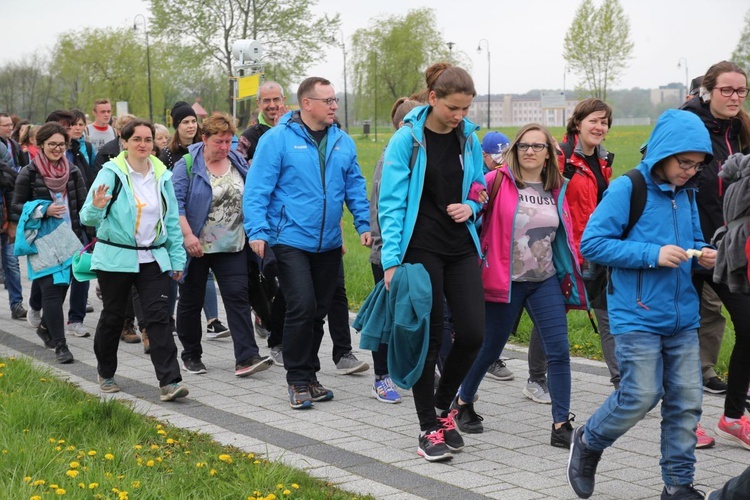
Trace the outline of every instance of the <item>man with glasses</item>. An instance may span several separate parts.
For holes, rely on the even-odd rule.
[[[282,88],[277,82],[269,81],[264,83],[258,88],[257,99],[259,111],[257,123],[247,128],[241,135],[237,149],[238,153],[246,158],[249,164],[252,162],[260,137],[267,131],[278,123],[278,121],[288,110],[285,104],[285,96]]]
[[[311,408],[314,402],[332,400],[333,392],[323,387],[317,379],[320,363],[318,356],[323,330],[315,325],[321,325],[331,303],[341,262],[342,233],[340,225],[344,202],[353,215],[354,223],[362,244],[370,246],[372,241],[369,225],[369,204],[367,200],[365,182],[356,159],[356,149],[353,140],[334,123],[338,100],[331,82],[323,78],[311,77],[300,83],[297,94],[300,110],[285,114],[260,142],[247,178],[243,203],[245,228],[252,250],[262,259],[266,254],[266,245],[271,248],[277,260],[279,279],[287,304],[284,328],[283,352],[291,407],[295,409]]]
[[[14,255],[14,240],[5,231],[6,220],[2,220],[2,234],[0,234],[2,269],[5,279],[5,286],[8,291],[12,319],[23,319],[27,317],[27,312],[23,305],[23,300],[18,257]],[[7,150],[7,156],[0,159],[16,173],[29,163],[28,153],[23,152],[19,144],[10,137],[13,129],[13,123],[11,117],[6,113],[0,113],[0,145]],[[10,204],[14,188],[10,187],[0,193],[1,201],[4,206],[3,214],[10,213]]]

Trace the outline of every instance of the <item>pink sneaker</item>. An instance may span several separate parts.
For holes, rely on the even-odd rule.
[[[696,449],[710,448],[715,445],[715,439],[707,434],[700,424],[700,423],[697,424],[696,433],[697,441],[696,445]]]
[[[723,414],[716,426],[716,431],[718,435],[727,439],[738,443],[745,448],[750,450],[750,421],[743,415],[740,420],[732,422],[727,421]]]

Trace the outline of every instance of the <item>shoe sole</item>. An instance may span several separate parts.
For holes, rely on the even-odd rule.
[[[207,370],[205,369],[201,369],[194,371],[192,371],[186,367],[184,363],[183,362],[182,367],[185,371],[189,373],[198,375],[207,373]]]
[[[551,400],[544,400],[540,399],[537,397],[532,393],[526,389],[523,389],[523,394],[528,398],[537,403],[544,404],[551,404]]]
[[[715,444],[715,440],[712,441],[704,444],[699,444],[697,443],[695,447],[697,449],[706,449],[714,447],[716,443]]]
[[[334,395],[332,391],[329,391],[328,393],[322,396],[318,396],[317,398],[312,398],[312,402],[325,402],[334,399]]]
[[[56,361],[60,364],[70,364],[74,362],[74,358],[72,356],[69,358],[65,358],[61,360],[59,359]]]
[[[573,486],[572,482],[570,478],[570,466],[572,459],[573,451],[574,453],[575,440],[577,429],[581,429],[584,427],[577,427],[573,432],[571,436],[571,444],[569,452],[569,456],[567,465],[566,470],[566,478],[570,487],[577,496],[585,499],[590,497],[594,492],[588,495],[577,492]],[[579,432],[583,432],[582,430]]]
[[[715,431],[719,437],[721,437],[725,439],[739,444],[746,449],[750,450],[750,445],[734,435],[722,430],[717,424]]]
[[[485,377],[489,377],[495,380],[502,381],[509,381],[514,379],[516,375],[504,376],[498,376],[489,372],[487,372],[485,376]]]
[[[187,387],[182,386],[174,392],[170,394],[164,395],[160,395],[160,400],[166,402],[175,400],[181,398],[185,397],[190,393]]]
[[[438,456],[430,456],[425,453],[422,449],[418,447],[417,450],[417,454],[421,457],[430,462],[437,462],[451,460],[453,457],[452,453],[448,452],[442,455]]]
[[[27,315],[26,320],[28,324],[34,328],[38,328],[40,326],[41,322],[41,316],[38,321],[32,320],[30,316]]]
[[[460,425],[457,420],[456,423],[457,428],[458,426],[459,431],[468,434],[482,434],[483,432],[483,427],[478,429],[467,428]]]
[[[275,357],[271,356],[271,357],[273,361],[274,365],[281,367],[283,367],[284,366],[283,359],[282,360],[280,363]]]
[[[311,409],[313,408],[313,404],[312,401],[306,401],[302,403],[295,405],[290,402],[290,406],[291,408],[296,410]]]
[[[246,371],[235,371],[235,375],[238,377],[246,377],[262,371],[265,371],[273,365],[273,361],[270,357],[268,359],[247,368]]]
[[[383,398],[381,398],[377,391],[375,389],[371,389],[371,394],[379,401],[384,403],[393,404],[401,403],[402,399],[400,398],[396,400],[390,400]]]
[[[704,392],[707,392],[713,394],[722,394],[726,393],[726,389],[712,389],[705,386],[703,388]]]
[[[122,338],[122,336],[120,340],[128,344],[136,344],[141,343],[141,341],[140,337],[135,336],[135,338]]]
[[[337,373],[341,375],[347,375],[365,372],[369,370],[369,366],[366,362],[362,362],[362,364],[355,367],[348,368],[344,369],[337,369]]]
[[[208,332],[206,334],[205,339],[209,341],[230,337],[231,333],[228,329],[227,331],[216,334]]]
[[[100,387],[100,392],[107,394],[111,394],[120,392],[120,388],[119,387],[106,389]]]
[[[67,330],[64,332],[68,335],[71,335],[80,338],[85,338],[90,336],[90,332],[87,331],[82,333],[77,332],[74,330]]]

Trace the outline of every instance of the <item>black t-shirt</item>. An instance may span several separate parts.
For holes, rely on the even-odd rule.
[[[305,127],[307,131],[317,144],[319,145],[327,133],[327,127],[321,130],[315,131],[306,125],[305,126]]]
[[[593,155],[585,155],[585,159],[589,167],[594,174],[597,182],[597,204],[601,202],[604,192],[607,188],[607,184],[603,174],[601,166],[599,162],[598,156],[595,151]]]
[[[459,138],[454,130],[443,135],[424,128],[427,152],[427,157],[424,184],[413,235],[408,246],[447,255],[459,255],[473,251],[473,244],[466,223],[455,223],[447,213],[447,205],[462,202],[463,170]]]

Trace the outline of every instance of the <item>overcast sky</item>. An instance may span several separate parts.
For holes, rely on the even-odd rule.
[[[534,88],[562,88],[566,64],[562,57],[564,35],[571,23],[579,0],[476,0],[465,4],[459,0],[318,0],[315,13],[341,14],[343,31],[349,51],[351,35],[358,29],[369,26],[374,19],[387,14],[404,14],[410,9],[428,6],[435,8],[438,26],[445,40],[456,43],[453,50],[465,52],[473,62],[471,70],[479,94],[486,94],[488,75],[487,54],[476,50],[481,38],[487,39],[491,56],[491,89],[493,93],[521,93]],[[703,73],[711,64],[730,57],[738,42],[750,4],[747,0],[714,0],[710,2],[691,0],[621,0],[631,26],[634,56],[616,88],[652,88],[672,82],[686,82],[685,59],[690,79]],[[4,41],[0,45],[0,63],[18,59],[35,50],[50,50],[59,33],[84,27],[131,26],[135,15],[148,13],[148,2],[140,0],[76,0],[72,2],[45,0],[0,0]],[[308,74],[330,78],[339,91],[343,90],[343,55],[340,48],[331,47],[321,62],[310,67]],[[566,83],[568,90],[575,86],[577,76],[569,72]]]

